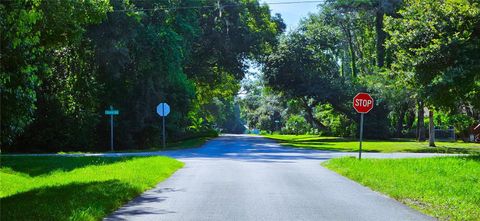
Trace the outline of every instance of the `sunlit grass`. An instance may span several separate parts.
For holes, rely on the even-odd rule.
[[[449,153],[480,153],[480,144],[475,143],[453,142],[436,142],[436,148],[429,147],[427,142],[419,142],[412,140],[400,139],[398,140],[367,140],[363,142],[362,149],[367,152],[426,152]],[[314,135],[263,135],[268,138],[278,140],[280,144],[294,147],[315,149],[322,150],[351,151],[358,151],[359,145],[358,140],[335,137],[322,137]]]
[[[167,178],[178,169],[182,167],[183,163],[167,157],[112,158],[104,157],[24,157],[2,156],[0,172],[0,198],[1,220],[99,220],[144,191],[155,186],[159,182]]]
[[[356,181],[377,191],[382,192],[404,203],[425,213],[443,220],[480,220],[480,156],[472,156],[468,157],[447,157],[412,159],[364,159],[360,160],[353,158],[339,158],[330,160],[324,163],[324,166]]]

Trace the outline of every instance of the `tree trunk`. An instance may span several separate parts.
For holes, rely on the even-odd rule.
[[[340,25],[347,38],[347,41],[349,53],[351,58],[350,62],[351,74],[353,79],[355,79],[357,76],[356,65],[356,56],[354,48],[354,43],[353,36],[351,30],[350,24],[350,20],[347,15],[347,21],[344,23],[340,23]]]
[[[418,141],[420,141],[422,142],[426,140],[425,135],[424,118],[424,105],[422,101],[419,101],[418,104],[418,114],[417,131],[417,135]]]
[[[403,120],[405,116],[406,112],[406,108],[402,107],[399,112],[399,114],[396,125],[396,137],[398,138],[402,137],[403,124]]]
[[[343,51],[341,61],[341,72],[340,70],[341,77],[344,77],[345,75],[345,57],[346,59],[345,51]]]
[[[311,107],[308,103],[308,101],[301,99],[303,103],[304,109],[305,107],[306,114],[305,118],[310,125],[315,128],[322,130],[326,130],[327,128],[326,126],[322,124],[319,120],[316,119],[313,113],[313,109],[316,105],[317,104],[313,104]]]
[[[383,29],[384,24],[383,23],[384,18],[384,13],[382,9],[379,9],[376,14],[376,36],[377,34],[376,42],[377,66],[380,67],[384,67],[385,49],[384,45],[386,37],[386,34]]]
[[[408,112],[407,121],[406,128],[407,130],[411,130],[414,122],[415,120],[415,113],[413,109],[410,109]]]
[[[433,110],[429,109],[429,146],[431,147],[435,147],[435,137],[434,120],[434,114]]]
[[[307,111],[306,119],[310,124],[312,126],[315,128],[322,130],[326,130],[328,128],[324,125],[314,117],[311,111]]]
[[[354,80],[357,76],[356,65],[356,56],[354,48],[353,38],[350,30],[347,30],[347,36],[349,44],[349,50],[351,58],[351,68],[352,78],[354,78]]]

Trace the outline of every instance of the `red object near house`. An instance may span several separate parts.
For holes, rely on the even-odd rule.
[[[472,130],[476,133],[480,133],[480,124],[479,124]]]
[[[477,126],[473,128],[473,132],[472,130],[474,136],[475,142],[480,142],[480,124],[477,125]]]
[[[353,106],[355,110],[359,113],[367,113],[371,110],[373,109],[374,101],[372,97],[367,93],[358,93],[353,99]]]

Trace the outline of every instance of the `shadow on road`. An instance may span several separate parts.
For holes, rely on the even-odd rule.
[[[121,209],[115,212],[105,219],[103,220],[128,220],[123,218],[124,217],[138,216],[147,215],[155,215],[176,213],[176,212],[163,209],[145,206],[152,203],[157,203],[165,201],[168,198],[160,195],[160,194],[168,192],[181,192],[185,190],[170,188],[162,188],[160,189],[154,189],[150,191],[145,193],[131,201],[127,204]],[[138,209],[131,209],[133,208],[140,208]]]
[[[234,160],[241,160],[255,162],[273,162],[290,163],[294,160],[326,160],[332,158],[335,153],[336,152],[284,147],[270,140],[257,136],[235,135],[224,135],[207,143],[204,147],[197,149],[164,152],[163,154],[171,157],[183,159],[200,158],[225,159]]]

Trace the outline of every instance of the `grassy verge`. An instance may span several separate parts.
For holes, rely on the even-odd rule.
[[[182,167],[183,163],[167,157],[138,157],[120,158],[98,157],[24,157],[2,156],[0,171],[0,220],[99,220],[144,191],[153,187],[159,182],[167,178],[178,169]]]
[[[428,147],[428,142],[419,142],[412,140],[401,139],[397,140],[364,140],[362,149],[367,152],[421,152],[444,153],[480,153],[480,144],[475,143],[453,142],[436,142],[436,148]],[[306,148],[322,150],[329,150],[344,151],[348,152],[353,151],[358,151],[358,147],[359,145],[357,140],[335,137],[322,137],[314,135],[264,135],[264,137],[276,140],[283,145],[301,148]]]
[[[167,143],[165,149],[162,147],[157,147],[146,149],[137,149],[125,150],[113,151],[119,153],[142,152],[149,152],[167,150],[176,150],[183,149],[196,148],[201,146],[204,144],[209,140],[213,138],[214,137],[200,137],[198,138],[193,138],[185,140],[174,142]]]
[[[58,152],[58,154],[76,154],[97,153],[129,153],[146,152],[150,152],[168,150],[177,150],[182,149],[197,148],[201,146],[214,137],[199,137],[197,138],[193,138],[180,141],[167,143],[166,148],[161,147],[157,147],[145,149],[136,149],[120,150],[116,151],[98,152],[92,151],[94,152],[69,151],[67,152]]]
[[[480,220],[480,156],[471,156],[467,157],[447,157],[412,159],[363,159],[360,161],[354,158],[341,158],[329,160],[323,164],[325,166],[374,190],[385,193],[394,198],[408,205],[425,213],[443,220]]]

